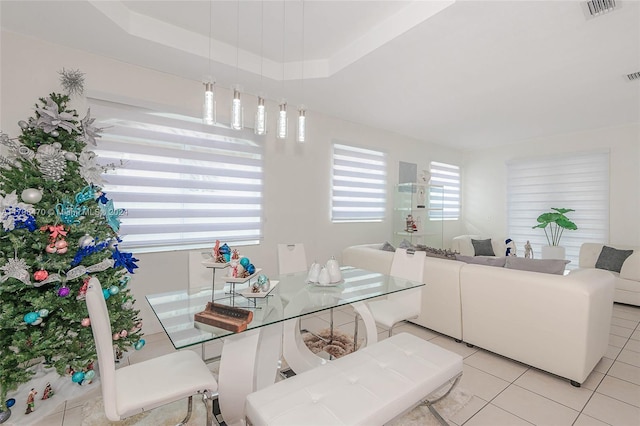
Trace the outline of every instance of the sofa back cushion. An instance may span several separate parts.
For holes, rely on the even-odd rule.
[[[514,269],[528,271],[562,275],[564,274],[565,266],[571,261],[560,259],[535,259],[523,258],[511,256],[507,256],[506,259],[505,267],[509,269]]]
[[[489,266],[500,267],[504,267],[506,262],[506,257],[484,256],[466,256],[458,254],[455,257],[456,260],[471,264],[477,264]]]
[[[451,245],[452,250],[462,255],[473,256],[476,254],[474,247],[472,243],[471,239],[480,240],[487,239],[487,237],[482,237],[478,235],[461,235],[453,238]],[[506,247],[505,240],[500,238],[491,238],[491,244],[495,256],[504,256],[506,252]]]

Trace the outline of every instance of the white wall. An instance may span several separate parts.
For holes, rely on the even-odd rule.
[[[277,243],[302,242],[306,244],[308,261],[325,261],[332,255],[339,257],[343,248],[350,245],[391,240],[391,202],[387,214],[388,220],[382,223],[332,224],[329,218],[331,140],[336,139],[348,143],[382,150],[388,153],[390,202],[393,194],[392,187],[397,181],[399,161],[418,163],[418,170],[424,169],[433,160],[459,164],[460,152],[308,111],[307,117],[308,142],[303,145],[295,143],[293,137],[294,122],[290,121],[290,137],[285,143],[274,138],[276,105],[270,101],[267,106],[270,120],[265,156],[265,184],[264,239],[261,245],[241,249],[241,253],[251,258],[254,264],[270,275],[277,273],[277,259],[275,249]],[[188,80],[17,35],[3,31],[1,35],[1,75],[0,128],[11,136],[20,134],[17,122],[33,115],[33,106],[37,99],[55,91],[60,92],[58,71],[63,68],[80,70],[85,73],[85,89],[87,93],[105,93],[115,97],[130,98],[169,106],[178,112],[200,116],[202,82]],[[131,283],[145,322],[145,332],[152,333],[161,330],[144,299],[145,294],[181,289],[188,286],[188,252],[135,254],[141,260]],[[226,89],[217,88],[218,122],[228,122],[230,93]],[[244,95],[246,123],[251,123],[254,112],[255,99]],[[446,242],[459,233],[457,222],[446,223]],[[83,116],[86,107],[83,99],[74,99],[72,106]]]
[[[595,131],[556,135],[549,137],[530,140],[525,143],[510,146],[465,152],[463,164],[463,219],[461,225],[464,232],[489,236],[493,235],[503,237],[507,235],[506,198],[506,162],[512,159],[606,149],[610,151],[610,244],[636,246],[640,245],[640,125],[636,123],[620,127],[600,129]],[[532,227],[535,221],[532,217]]]

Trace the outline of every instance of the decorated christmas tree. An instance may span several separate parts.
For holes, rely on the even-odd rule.
[[[145,341],[141,339],[139,312],[133,308],[134,300],[127,285],[138,261],[130,254],[119,250],[119,218],[124,212],[114,208],[113,203],[101,189],[102,174],[115,165],[100,166],[90,148],[95,145],[102,129],[95,128],[89,111],[81,120],[75,110],[68,109],[71,95],[82,93],[83,75],[78,71],[63,71],[61,81],[68,94],[51,94],[35,105],[35,116],[18,123],[22,132],[16,139],[0,132],[0,141],[8,154],[0,157],[0,412],[8,412],[6,401],[7,393],[31,378],[34,366],[42,363],[54,367],[59,374],[68,374],[72,381],[81,384],[94,378],[93,363],[96,359],[96,351],[84,298],[88,281],[91,276],[97,277],[102,285],[111,320],[114,350],[125,352],[132,347],[141,348]]]

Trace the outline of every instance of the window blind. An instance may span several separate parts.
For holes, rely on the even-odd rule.
[[[123,166],[107,172],[103,189],[117,208],[126,208],[126,214],[122,215],[120,233],[123,238],[122,246],[128,248],[163,249],[211,247],[218,240],[236,245],[257,244],[262,237],[263,149],[251,131],[237,131],[215,126],[204,126],[199,119],[158,112],[90,98],[91,115],[96,118],[96,126],[105,128],[95,150],[101,165],[123,162]]]
[[[459,220],[461,203],[460,192],[461,187],[460,172],[459,166],[438,162],[430,162],[431,184],[442,187],[442,189],[438,188],[433,189],[429,195],[430,204],[429,208],[434,209],[429,212],[430,219],[435,220]]]
[[[333,143],[332,162],[332,197],[331,218],[332,222],[353,221],[381,221],[385,218],[386,202],[386,155],[382,152],[335,143]]]
[[[578,267],[579,250],[582,242],[608,242],[609,228],[609,152],[592,152],[573,154],[569,156],[557,156],[542,158],[517,160],[507,163],[507,189],[508,237],[515,241],[519,254],[524,255],[524,245],[528,239],[534,251],[534,257],[539,258],[541,247],[548,245],[544,230],[531,228],[537,224],[537,217],[543,213],[550,212],[552,207],[575,209],[566,216],[577,225],[578,229],[574,231],[564,231],[560,243],[565,248],[566,258],[572,262],[566,266],[570,269]]]

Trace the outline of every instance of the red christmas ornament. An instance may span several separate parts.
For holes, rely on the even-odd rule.
[[[37,270],[33,275],[35,280],[37,281],[41,281],[45,280],[48,276],[49,275],[47,271],[45,270]]]

